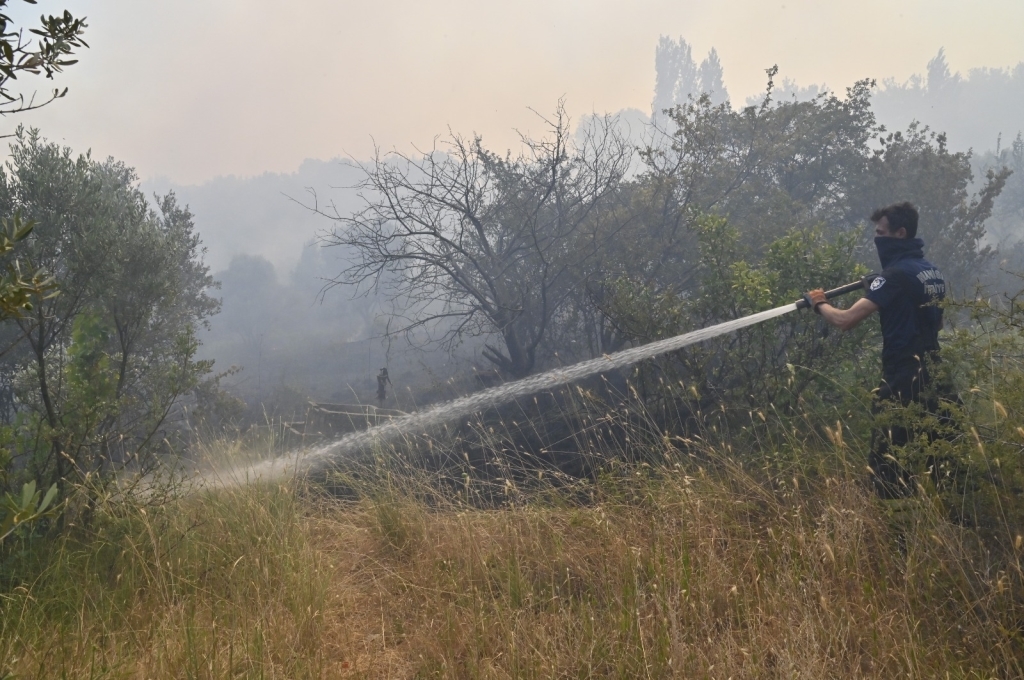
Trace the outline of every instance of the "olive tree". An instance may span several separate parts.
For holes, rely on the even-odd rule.
[[[196,330],[218,307],[208,293],[212,284],[190,213],[170,195],[158,199],[154,209],[139,189],[134,171],[113,159],[101,163],[44,140],[34,131],[19,130],[8,167],[0,175],[0,215],[23,214],[37,225],[24,244],[24,255],[50,273],[61,294],[34,298],[32,312],[6,322],[6,335],[16,343],[2,358],[0,370],[13,386],[7,412],[26,466],[42,481],[63,483],[84,478],[109,478],[107,473],[129,463],[150,464],[170,436],[167,419],[179,401],[210,369],[210,362],[196,360]]]
[[[82,37],[87,26],[84,18],[76,18],[66,9],[59,15],[42,15],[38,24],[28,29],[27,36],[24,27],[15,26],[7,12],[11,0],[0,0],[0,115],[9,115],[39,108],[66,95],[67,89],[54,88],[47,97],[37,100],[34,92],[28,93],[16,91],[14,81],[18,80],[19,75],[42,75],[49,80],[77,61],[71,58],[75,50],[88,46]],[[22,0],[28,4],[37,5],[36,0]]]
[[[82,37],[87,25],[84,19],[75,17],[65,10],[61,16],[41,16],[39,25],[29,29],[26,37],[24,27],[15,26],[7,11],[10,0],[0,0],[0,116],[8,116],[39,108],[67,94],[67,88],[53,90],[48,97],[37,101],[34,92],[30,94],[16,90],[14,81],[21,75],[43,75],[49,79],[77,61],[70,58],[76,49],[88,46]],[[24,265],[15,246],[31,234],[34,224],[16,213],[3,218],[0,234],[0,256],[3,260],[3,272],[0,276],[0,320],[20,316],[32,309],[31,298],[54,293],[53,281],[43,270]],[[36,0],[23,0],[28,4],[36,4]]]
[[[38,25],[31,28],[27,37],[24,27],[16,26],[7,12],[10,0],[0,0],[0,117],[40,108],[67,94],[67,89],[54,88],[48,97],[37,101],[34,90],[31,94],[16,90],[14,82],[21,75],[44,75],[48,79],[76,62],[71,56],[77,48],[88,47],[82,36],[87,26],[84,19],[75,17],[66,10],[59,16],[42,15]],[[21,317],[33,309],[32,299],[53,297],[56,293],[54,280],[41,269],[33,269],[31,263],[23,266],[21,253],[16,251],[16,245],[27,238],[35,226],[33,222],[23,220],[19,213],[3,217],[0,235],[0,255],[3,271],[0,275],[0,321]],[[19,524],[40,517],[57,489],[52,485],[43,500],[38,506],[34,482],[26,482],[23,488],[22,503],[16,503],[8,497],[13,504],[7,509],[1,541]],[[0,487],[5,486],[10,453],[0,448]],[[12,395],[10,377],[6,375],[0,384],[0,396]],[[28,4],[36,5],[36,0],[23,0]],[[10,335],[0,330],[0,336]]]

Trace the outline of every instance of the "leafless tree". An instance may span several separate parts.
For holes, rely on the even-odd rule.
[[[354,255],[350,265],[334,279],[334,284],[352,284],[383,293],[395,304],[397,323],[390,324],[388,333],[426,332],[426,337],[450,349],[470,335],[486,338],[484,356],[509,376],[520,377],[534,371],[545,342],[571,294],[582,285],[590,264],[620,229],[621,212],[614,207],[633,152],[608,119],[573,137],[562,101],[551,119],[543,118],[548,133],[540,140],[521,135],[523,151],[499,155],[485,148],[479,136],[468,139],[455,134],[420,157],[395,152],[375,155],[359,188],[366,207],[352,215],[341,215],[331,206],[313,208],[337,221],[334,228],[322,236],[324,244],[342,246]]]

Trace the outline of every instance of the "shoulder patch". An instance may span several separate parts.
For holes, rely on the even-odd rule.
[[[886,281],[884,277],[878,276],[871,281],[870,287],[870,291],[876,291],[884,285]]]

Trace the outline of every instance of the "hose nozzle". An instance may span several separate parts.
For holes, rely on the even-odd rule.
[[[832,299],[841,295],[858,290],[864,289],[869,287],[871,282],[879,275],[873,273],[865,276],[860,280],[825,292],[826,299]],[[795,302],[797,309],[805,309],[810,307],[810,303],[807,299],[803,298]]]

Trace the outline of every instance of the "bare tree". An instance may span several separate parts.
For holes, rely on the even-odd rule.
[[[426,337],[449,349],[468,336],[485,336],[485,357],[508,375],[520,377],[534,370],[545,340],[572,292],[583,283],[589,264],[621,226],[615,223],[623,214],[614,207],[632,154],[629,145],[616,134],[610,118],[573,138],[562,102],[551,119],[544,119],[549,134],[538,140],[522,135],[523,152],[501,156],[483,147],[480,137],[467,139],[456,134],[420,158],[395,152],[375,156],[358,188],[366,206],[354,215],[341,215],[331,206],[321,212],[336,220],[336,226],[321,238],[326,245],[344,246],[355,258],[332,282],[383,292],[395,304],[397,324],[389,324],[388,334],[426,331]]]

